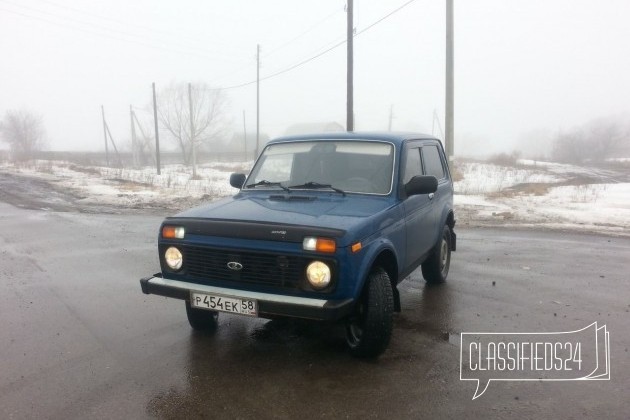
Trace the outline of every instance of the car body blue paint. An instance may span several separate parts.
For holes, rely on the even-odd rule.
[[[420,233],[427,236],[425,243],[432,245],[437,243],[449,213],[453,212],[452,184],[447,162],[439,140],[427,135],[407,133],[325,133],[312,135],[284,137],[273,140],[268,145],[287,142],[341,140],[387,142],[394,146],[395,165],[393,171],[393,188],[389,195],[349,194],[344,195],[326,189],[287,191],[277,188],[243,189],[233,197],[185,211],[174,217],[180,221],[188,219],[255,223],[267,223],[279,226],[300,226],[306,229],[313,228],[339,229],[345,233],[336,239],[337,247],[335,254],[327,255],[303,250],[300,242],[287,242],[271,237],[267,240],[240,238],[236,236],[214,236],[187,234],[184,240],[159,239],[160,247],[171,245],[185,245],[211,247],[239,253],[264,251],[289,256],[306,256],[315,260],[322,258],[332,258],[338,263],[337,282],[333,290],[321,292],[310,290],[277,290],[269,286],[253,284],[237,284],[207,278],[208,284],[252,291],[319,298],[328,300],[357,299],[375,261],[382,252],[389,251],[395,256],[399,276],[409,270],[411,260],[416,266],[422,262],[416,255],[426,255],[431,249],[417,250],[408,249],[405,200],[401,178],[404,164],[404,145],[411,140],[425,140],[431,144],[438,144],[447,176],[438,186],[436,197],[429,210],[434,221],[428,231]],[[163,277],[183,281],[194,281],[185,274],[162,270]],[[362,248],[359,252],[352,252],[351,245],[361,242]],[[396,284],[403,278],[396,278],[392,281]]]

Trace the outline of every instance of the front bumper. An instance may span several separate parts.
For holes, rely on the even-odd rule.
[[[140,282],[143,293],[159,295],[189,301],[191,292],[207,293],[229,297],[247,299],[254,299],[258,301],[258,315],[263,318],[288,317],[331,321],[340,319],[350,314],[354,307],[354,299],[334,300],[329,300],[299,297],[224,288],[162,278],[161,273],[141,279]]]

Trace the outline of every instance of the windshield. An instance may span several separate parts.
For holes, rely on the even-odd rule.
[[[329,186],[347,192],[385,195],[390,193],[392,186],[392,177],[394,156],[393,145],[389,143],[361,141],[309,141],[305,142],[281,143],[268,146],[263,152],[247,181],[245,188],[259,186],[271,188],[292,187],[296,189],[313,189],[313,186]]]

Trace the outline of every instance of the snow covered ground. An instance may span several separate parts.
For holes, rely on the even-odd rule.
[[[474,162],[457,163],[457,167],[464,177],[454,184],[455,189],[458,194],[470,195],[490,193],[500,191],[512,186],[526,182],[533,183],[551,183],[565,180],[560,174],[556,174],[549,171],[544,168],[540,169],[536,169],[499,166],[495,164]]]
[[[455,183],[455,204],[460,222],[471,225],[488,224],[525,225],[599,232],[630,236],[630,167],[624,172],[548,162],[519,160],[516,167],[507,167],[486,163],[474,162],[454,163],[464,179]]]
[[[229,176],[233,172],[250,170],[252,162],[220,163],[199,165],[197,172],[197,179],[193,179],[189,168],[182,165],[167,165],[161,169],[161,174],[157,176],[155,167],[135,169],[83,166],[65,162],[40,160],[26,165],[17,165],[8,163],[0,164],[0,172],[9,173],[42,179],[61,189],[66,189],[77,197],[77,204],[88,204],[140,208],[144,205],[154,207],[163,207],[167,209],[179,210],[218,198],[233,194],[238,191],[229,185]]]
[[[459,224],[474,226],[483,225],[514,225],[589,231],[630,236],[630,166],[623,171],[583,167],[547,162],[520,160],[513,168],[490,163],[466,161],[453,163],[460,179],[454,184],[456,213]],[[0,172],[45,180],[55,187],[71,192],[77,203],[126,207],[130,208],[159,207],[175,211],[237,193],[228,183],[231,172],[247,172],[253,162],[217,163],[199,165],[196,179],[192,179],[190,168],[180,165],[170,165],[163,167],[161,175],[157,175],[154,168],[130,169],[84,166],[59,161],[36,161],[26,165],[0,163]]]

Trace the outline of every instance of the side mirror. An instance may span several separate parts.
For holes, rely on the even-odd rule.
[[[424,175],[420,176],[415,176],[404,186],[407,197],[408,196],[433,193],[437,191],[438,182],[436,177],[431,175]]]
[[[241,189],[246,179],[246,175],[241,173],[232,173],[230,176],[230,185],[235,188]]]

